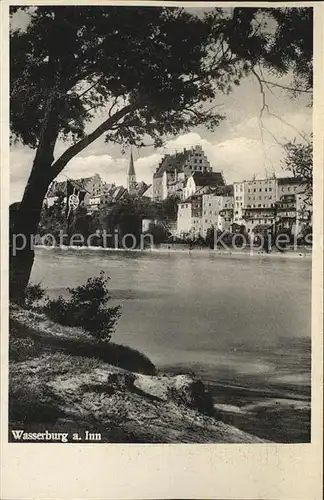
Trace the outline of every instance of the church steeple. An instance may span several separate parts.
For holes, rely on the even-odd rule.
[[[131,152],[129,167],[128,173],[127,184],[128,191],[130,191],[135,187],[136,183],[136,176],[135,172],[133,156],[132,151]]]

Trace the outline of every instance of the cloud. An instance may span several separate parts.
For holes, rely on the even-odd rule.
[[[266,111],[262,118],[262,124],[265,129],[263,132],[264,137],[275,142],[275,138],[280,144],[294,139],[295,137],[297,141],[303,141],[302,136],[309,136],[312,131],[312,109],[306,108],[301,112],[297,112],[284,114],[281,117],[279,114],[269,115]],[[248,138],[252,138],[261,137],[261,125],[259,117],[254,116],[236,125],[232,130],[232,135],[237,136],[243,135]]]
[[[227,118],[213,134],[202,128],[197,131],[180,135],[167,141],[163,148],[155,149],[148,147],[134,152],[137,180],[152,183],[152,175],[165,154],[170,154],[200,144],[205,152],[214,170],[222,170],[227,182],[239,181],[250,178],[255,174],[259,177],[264,177],[267,173],[282,172],[283,149],[278,143],[294,139],[302,141],[299,132],[309,135],[312,130],[312,109],[293,100],[285,100],[280,109],[278,100],[277,107],[270,103],[269,109],[280,117],[271,116],[265,111],[262,124],[270,131],[264,130],[262,139],[259,116],[260,108],[259,96],[254,96],[250,86],[245,82],[246,89],[242,95],[242,89],[230,96],[232,103],[228,105],[226,112]],[[119,146],[105,143],[102,136],[72,160],[63,171],[62,180],[67,177],[77,178],[98,174],[109,183],[121,184],[126,186],[129,161],[129,154],[123,155]],[[11,201],[18,201],[21,197],[29,175],[35,152],[25,147],[13,147],[10,158],[11,172]],[[54,155],[58,157],[68,146],[59,141]],[[91,128],[96,125],[92,121]]]

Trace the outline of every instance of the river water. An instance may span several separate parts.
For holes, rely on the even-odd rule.
[[[210,252],[114,252],[87,250],[37,249],[31,280],[42,283],[51,295],[66,294],[65,289],[84,283],[88,277],[98,275],[102,269],[110,276],[111,304],[122,304],[122,314],[112,340],[135,348],[144,353],[159,367],[180,367],[191,368],[204,376],[239,383],[255,384],[276,382],[300,386],[309,381],[309,350],[311,307],[311,260],[284,257],[277,259],[267,255],[253,256],[220,256]]]

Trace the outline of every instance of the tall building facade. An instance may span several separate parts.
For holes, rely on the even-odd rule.
[[[289,229],[293,234],[298,235],[303,229],[312,222],[312,206],[305,193],[301,180],[291,177],[280,178],[256,179],[240,182],[236,182],[231,186],[209,186],[201,187],[191,180],[200,174],[194,174],[188,180],[189,189],[185,192],[189,194],[178,206],[177,235],[188,234],[195,236],[200,235],[205,237],[210,226],[223,231],[235,231],[238,225],[244,227],[244,231],[252,235],[275,225],[280,227]],[[201,199],[201,214],[195,210],[193,200]]]
[[[186,196],[183,193],[187,180],[190,176],[196,172],[205,173],[212,172],[212,168],[205,153],[200,145],[197,145],[189,150],[185,149],[181,152],[171,155],[167,154],[163,159],[157,168],[153,176],[153,200],[162,200],[173,194],[177,194],[180,199]]]

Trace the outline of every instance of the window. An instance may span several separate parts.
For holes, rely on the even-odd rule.
[[[267,192],[267,188],[265,188],[265,192]]]
[[[252,192],[250,191],[252,190],[248,189],[248,193]]]
[[[272,196],[269,196],[269,200],[273,199],[272,198]]]
[[[256,192],[256,189],[254,187],[253,192]]]
[[[262,188],[260,188],[259,191],[260,193],[262,190]]]
[[[258,207],[261,207],[261,204],[258,204]]]
[[[269,186],[269,192],[273,191],[272,190],[271,186],[270,188]]]

